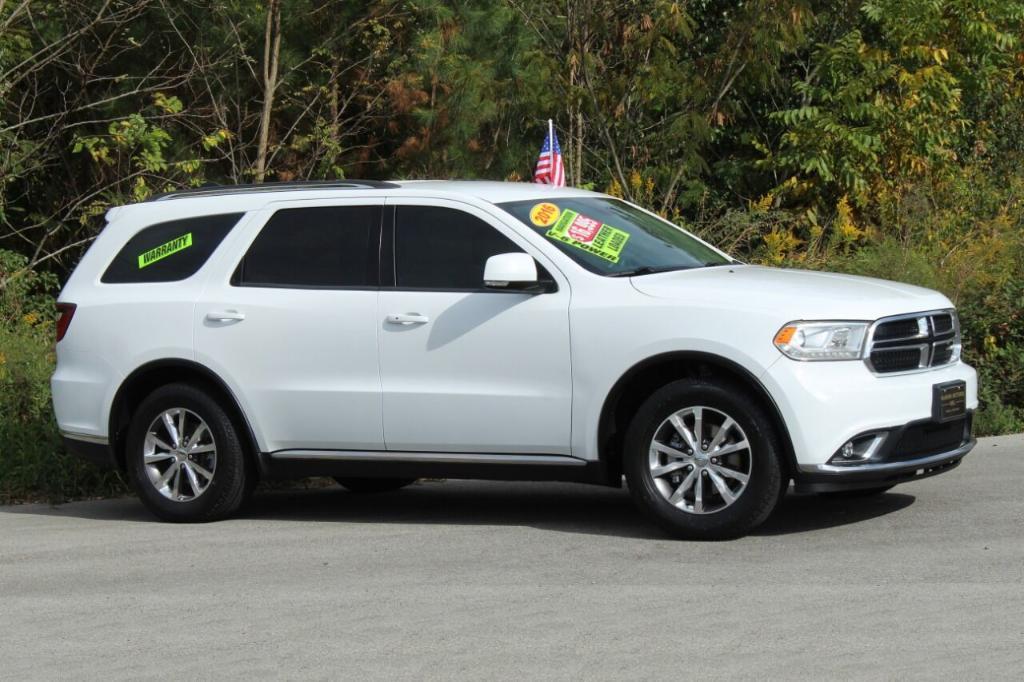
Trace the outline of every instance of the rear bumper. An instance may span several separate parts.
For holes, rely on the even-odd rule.
[[[113,449],[105,438],[66,432],[61,431],[61,436],[65,450],[69,453],[104,468],[116,468],[117,464]]]
[[[798,492],[831,492],[889,486],[954,470],[977,443],[971,432],[971,414],[963,424],[963,437],[958,445],[950,445],[937,452],[933,449],[923,451],[918,455],[896,452],[896,443],[901,442],[902,434],[914,427],[931,427],[930,421],[915,422],[891,429],[884,445],[866,462],[851,465],[821,464],[800,465],[794,480]]]

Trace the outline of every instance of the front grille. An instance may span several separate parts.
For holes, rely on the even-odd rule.
[[[932,317],[935,332],[938,334],[944,334],[953,330],[953,321],[952,314],[946,314],[944,315],[937,315]]]
[[[922,332],[917,318],[908,318],[910,319],[895,320],[881,324],[876,328],[874,340],[879,341],[913,338]]]
[[[896,444],[886,458],[887,461],[904,461],[951,451],[961,446],[970,438],[970,416],[944,423],[932,422],[913,424],[904,429]]]
[[[886,318],[877,321],[869,332],[867,364],[875,373],[890,373],[920,370],[949,364],[957,359],[960,341],[957,321],[952,311],[933,311],[924,313]]]
[[[917,368],[921,360],[921,350],[913,348],[908,349],[897,349],[876,351],[872,353],[871,360],[876,372],[889,372],[904,371],[908,369]]]
[[[945,342],[938,342],[934,344],[934,351],[932,364],[937,366],[949,363],[953,353],[953,344],[950,340]]]

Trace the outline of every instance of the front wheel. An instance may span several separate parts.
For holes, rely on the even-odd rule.
[[[771,422],[759,407],[744,398],[745,390],[732,384],[693,380],[682,380],[668,384],[654,393],[638,410],[626,434],[623,465],[630,491],[637,505],[663,528],[676,537],[698,539],[723,539],[741,536],[761,524],[770,514],[780,499],[784,483],[779,459],[780,449]]]

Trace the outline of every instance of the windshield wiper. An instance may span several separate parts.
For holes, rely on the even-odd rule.
[[[668,266],[664,267],[643,266],[632,269],[608,274],[607,277],[630,277],[651,274],[673,271],[690,269],[694,266]]]

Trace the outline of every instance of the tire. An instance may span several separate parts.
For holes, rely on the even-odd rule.
[[[852,499],[874,497],[883,494],[895,486],[890,485],[871,488],[835,491],[818,493],[821,497],[832,499]]]
[[[388,492],[400,489],[412,484],[419,479],[411,478],[369,478],[347,477],[333,477],[336,482],[351,492],[363,494],[366,493],[379,493]]]
[[[132,418],[126,441],[126,467],[130,478],[143,504],[160,519],[173,522],[206,522],[225,518],[239,509],[251,491],[255,481],[237,427],[223,407],[203,390],[190,384],[174,383],[157,389],[142,401]],[[164,416],[169,414],[174,430],[166,426]],[[184,437],[174,435],[183,424]],[[193,439],[191,444],[186,443],[185,437]]]
[[[784,479],[780,462],[781,450],[772,423],[760,408],[745,398],[748,390],[732,384],[700,380],[679,380],[662,387],[639,407],[626,433],[623,466],[631,496],[639,508],[668,533],[677,538],[714,540],[734,538],[746,534],[766,520],[784,494]],[[701,449],[681,458],[655,449],[655,436],[660,447],[668,445],[673,452],[684,455],[690,441],[683,438],[685,430],[694,438],[698,412],[701,416],[702,445],[715,446],[715,451]],[[655,474],[654,467],[680,467],[668,474]],[[669,418],[682,420],[682,431]],[[716,436],[724,430],[722,440],[716,447]],[[718,450],[726,450],[725,456],[713,457]],[[723,484],[733,500],[727,500]],[[683,496],[670,502],[681,490]]]

